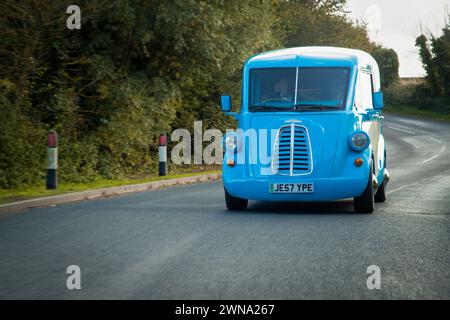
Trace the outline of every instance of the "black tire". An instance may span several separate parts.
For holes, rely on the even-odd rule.
[[[374,210],[374,204],[373,183],[372,179],[373,171],[373,165],[371,162],[368,181],[365,189],[361,196],[357,197],[354,198],[354,210],[359,213],[372,213]]]
[[[386,186],[386,182],[384,178],[383,181],[381,185],[379,186],[374,198],[375,202],[381,203],[386,201],[387,197]]]
[[[385,178],[383,178],[383,182],[382,183],[379,187],[376,193],[374,198],[375,202],[381,203],[386,201],[387,198],[387,194],[386,189],[387,183]],[[386,156],[386,152],[385,150],[384,159],[384,168],[386,168],[387,163]]]
[[[246,210],[248,205],[248,200],[235,197],[231,196],[225,189],[225,200],[227,209],[232,211],[241,210]]]

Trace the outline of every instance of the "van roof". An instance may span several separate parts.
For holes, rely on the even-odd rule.
[[[246,67],[260,67],[283,66],[291,66],[295,65],[302,66],[354,66],[371,70],[374,78],[375,87],[379,87],[380,83],[378,63],[370,54],[361,50],[337,47],[317,46],[309,46],[307,47],[298,47],[282,49],[261,53],[254,56],[247,60]]]
[[[338,47],[316,46],[310,46],[306,47],[298,47],[275,50],[262,53],[254,56],[250,58],[247,62],[252,62],[264,60],[279,60],[284,57],[288,58],[293,56],[306,57],[316,57],[320,59],[322,57],[334,58],[339,60],[346,59],[355,62],[364,62],[368,63],[374,61],[373,57],[369,54],[361,50],[344,48]]]

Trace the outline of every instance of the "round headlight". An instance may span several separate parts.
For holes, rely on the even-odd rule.
[[[226,134],[223,141],[224,141],[224,146],[227,152],[228,151],[237,151],[238,147],[238,136],[235,132],[231,132]]]
[[[352,149],[359,152],[364,150],[368,147],[370,143],[370,139],[367,133],[363,131],[355,131],[350,137],[350,145]]]

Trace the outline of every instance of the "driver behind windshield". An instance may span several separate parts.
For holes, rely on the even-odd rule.
[[[292,88],[290,91],[288,81],[286,78],[281,78],[274,82],[273,89],[265,98],[265,101],[293,101],[292,92],[293,92]]]

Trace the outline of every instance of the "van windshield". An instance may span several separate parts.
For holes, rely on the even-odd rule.
[[[321,67],[303,67],[298,68],[292,67],[290,68],[268,68],[252,69],[250,72],[249,95],[249,111],[284,111],[288,110],[309,111],[331,110],[342,109],[345,107],[349,77],[349,68]]]

